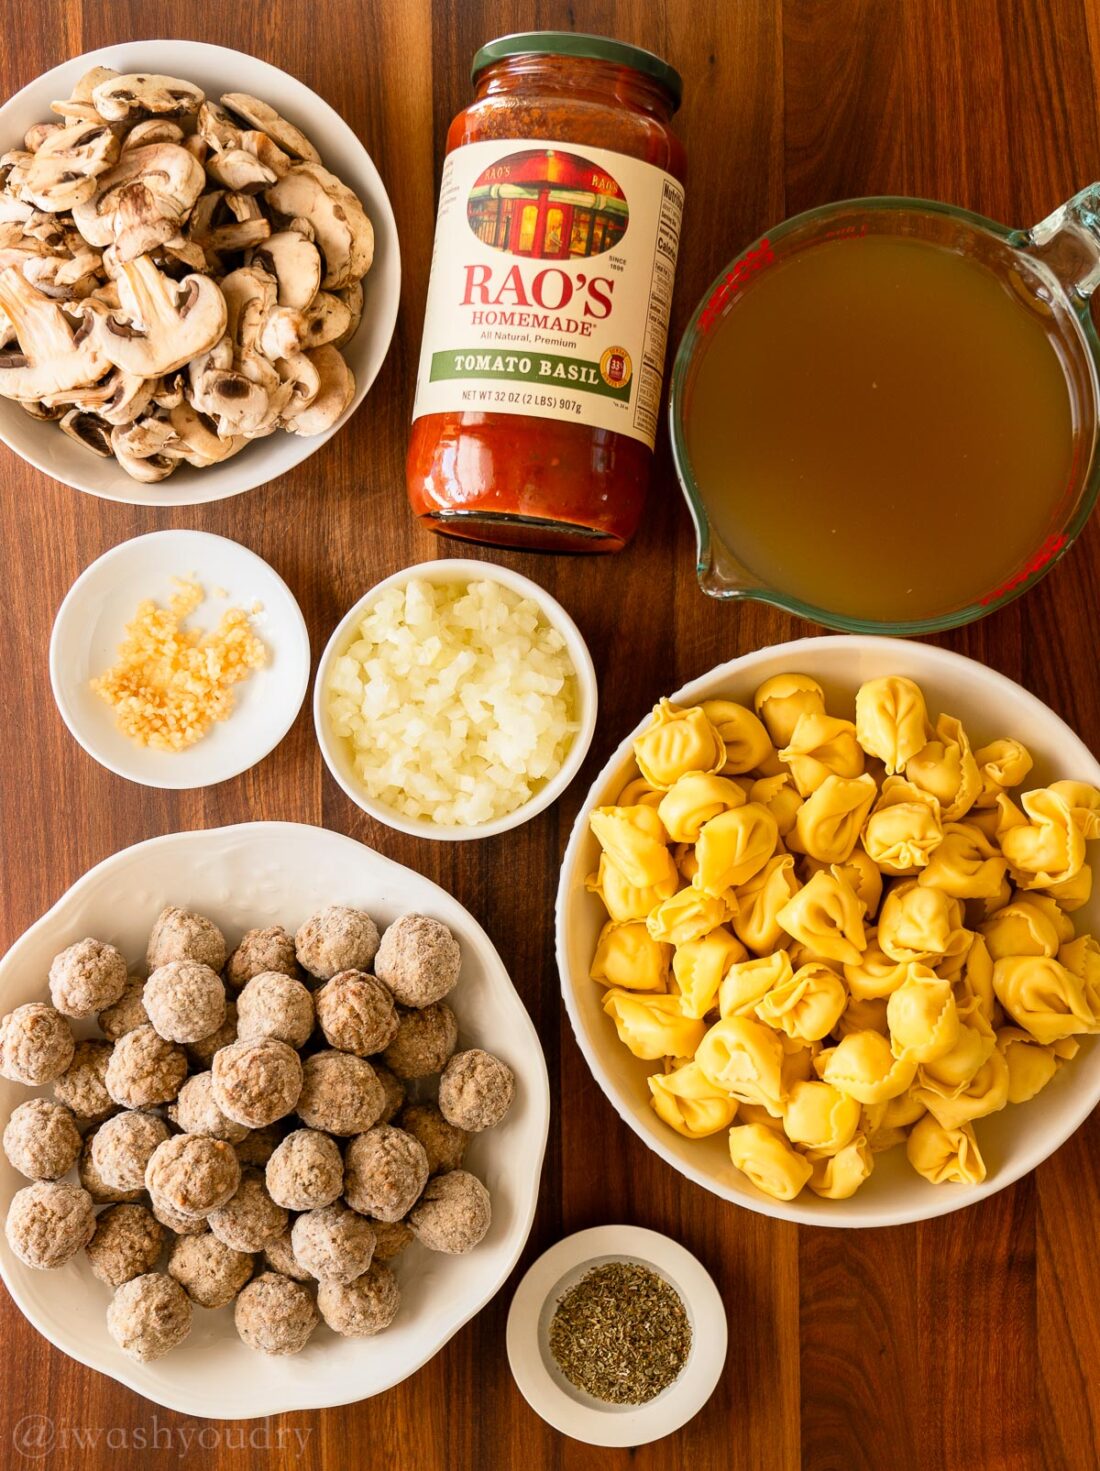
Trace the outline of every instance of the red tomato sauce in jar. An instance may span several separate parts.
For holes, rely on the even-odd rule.
[[[548,551],[611,552],[623,548],[639,523],[651,466],[683,199],[684,151],[670,124],[682,94],[679,74],[652,53],[602,37],[542,32],[503,38],[482,48],[473,61],[474,101],[453,120],[448,137],[407,467],[408,494],[415,514],[436,532],[484,543]]]

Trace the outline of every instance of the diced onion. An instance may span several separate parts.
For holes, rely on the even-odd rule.
[[[333,659],[325,690],[327,711],[335,734],[349,743],[355,771],[369,797],[410,818],[426,819],[443,826],[480,826],[518,810],[558,773],[578,728],[576,674],[560,633],[547,621],[536,603],[491,580],[445,585],[414,579],[384,591],[363,617],[346,652]]]

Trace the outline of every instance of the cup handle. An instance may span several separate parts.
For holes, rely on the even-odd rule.
[[[1024,234],[1023,245],[1042,260],[1055,275],[1067,293],[1086,302],[1100,285],[1100,183],[1093,183],[1085,188]]]

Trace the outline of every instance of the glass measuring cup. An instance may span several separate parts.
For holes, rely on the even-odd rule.
[[[705,593],[724,599],[750,598],[771,603],[832,627],[850,631],[920,634],[957,626],[983,616],[1027,590],[1063,555],[1084,526],[1100,488],[1100,457],[1096,453],[1100,403],[1100,342],[1090,316],[1089,297],[1100,283],[1100,184],[1088,187],[1032,229],[1013,229],[948,204],[901,197],[881,197],[832,203],[790,219],[751,244],[714,281],[694,313],[680,345],[673,369],[669,409],[674,462],[697,531],[697,577]],[[713,513],[726,486],[703,484],[692,461],[687,427],[697,375],[716,334],[766,271],[823,243],[870,235],[893,236],[933,244],[980,262],[1023,298],[1042,307],[1046,334],[1057,355],[1069,395],[1073,451],[1063,492],[1050,511],[1049,524],[1011,570],[952,606],[908,619],[866,617],[832,609],[754,570],[743,546],[738,546],[735,508]],[[883,547],[892,529],[883,521]],[[716,520],[724,521],[725,535],[720,534]]]

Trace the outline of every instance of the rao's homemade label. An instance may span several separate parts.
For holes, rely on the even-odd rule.
[[[458,410],[567,420],[628,435],[653,448],[684,195],[680,183],[662,169],[616,152],[568,144],[492,140],[458,147],[445,160],[413,418]]]

